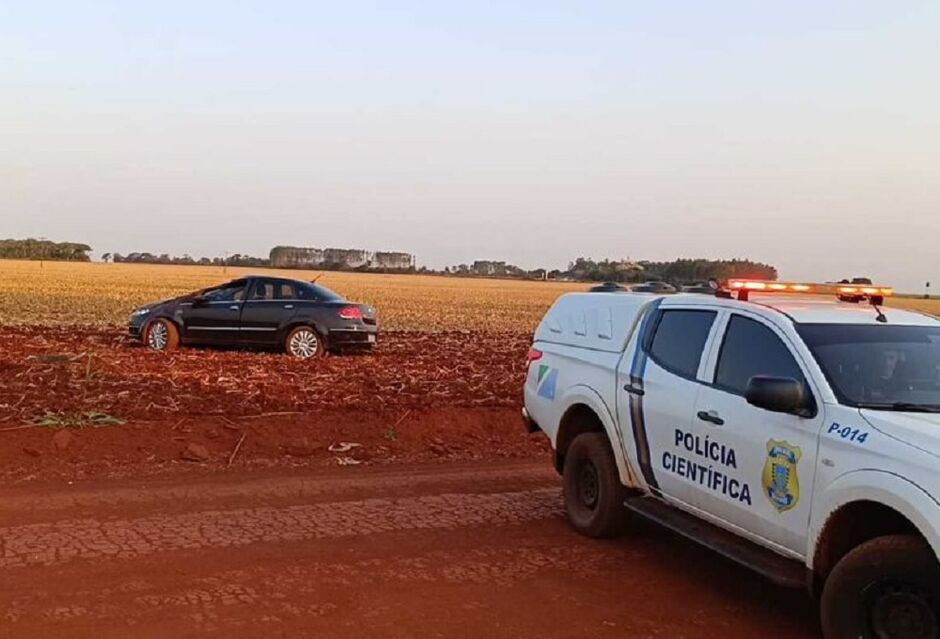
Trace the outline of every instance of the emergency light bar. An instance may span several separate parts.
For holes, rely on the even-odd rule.
[[[873,303],[880,304],[884,297],[894,294],[891,287],[862,284],[820,283],[800,283],[745,279],[729,279],[725,289],[725,293],[736,292],[738,300],[747,301],[750,291],[763,292],[828,294],[834,294],[846,301],[859,301],[866,298],[870,299]]]

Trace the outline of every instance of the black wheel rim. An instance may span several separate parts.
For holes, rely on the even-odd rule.
[[[926,592],[914,586],[905,584],[880,584],[870,591],[870,620],[871,636],[875,639],[936,639],[940,632],[936,610]]]
[[[589,461],[585,461],[581,466],[578,478],[578,489],[579,499],[584,506],[592,510],[597,506],[599,495],[599,484],[597,470],[593,463]]]

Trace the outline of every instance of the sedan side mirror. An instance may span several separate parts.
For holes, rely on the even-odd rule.
[[[202,295],[198,295],[192,299],[192,304],[197,307],[206,305],[207,301],[206,296]]]
[[[763,376],[759,375],[751,377],[745,392],[745,399],[750,404],[763,409],[774,412],[795,414],[804,417],[812,415],[814,411],[808,400],[807,391],[804,383],[793,378],[783,377]]]

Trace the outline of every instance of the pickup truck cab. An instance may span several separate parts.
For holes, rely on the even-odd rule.
[[[562,474],[566,508],[573,528],[593,538],[622,533],[631,516],[643,516],[707,546],[785,586],[806,586],[821,597],[821,620],[826,638],[905,638],[940,637],[940,320],[926,314],[878,306],[889,289],[867,287],[861,304],[814,296],[762,292],[823,290],[823,285],[731,282],[740,293],[702,294],[584,293],[560,296],[538,327],[528,359],[524,416],[531,432],[542,431],[552,442],[557,470]]]

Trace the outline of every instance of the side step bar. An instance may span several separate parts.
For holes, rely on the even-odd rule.
[[[789,588],[802,588],[806,586],[806,568],[802,563],[779,555],[752,542],[653,498],[645,497],[634,497],[626,500],[624,504],[629,511],[717,552],[725,557],[762,575],[775,584]]]

